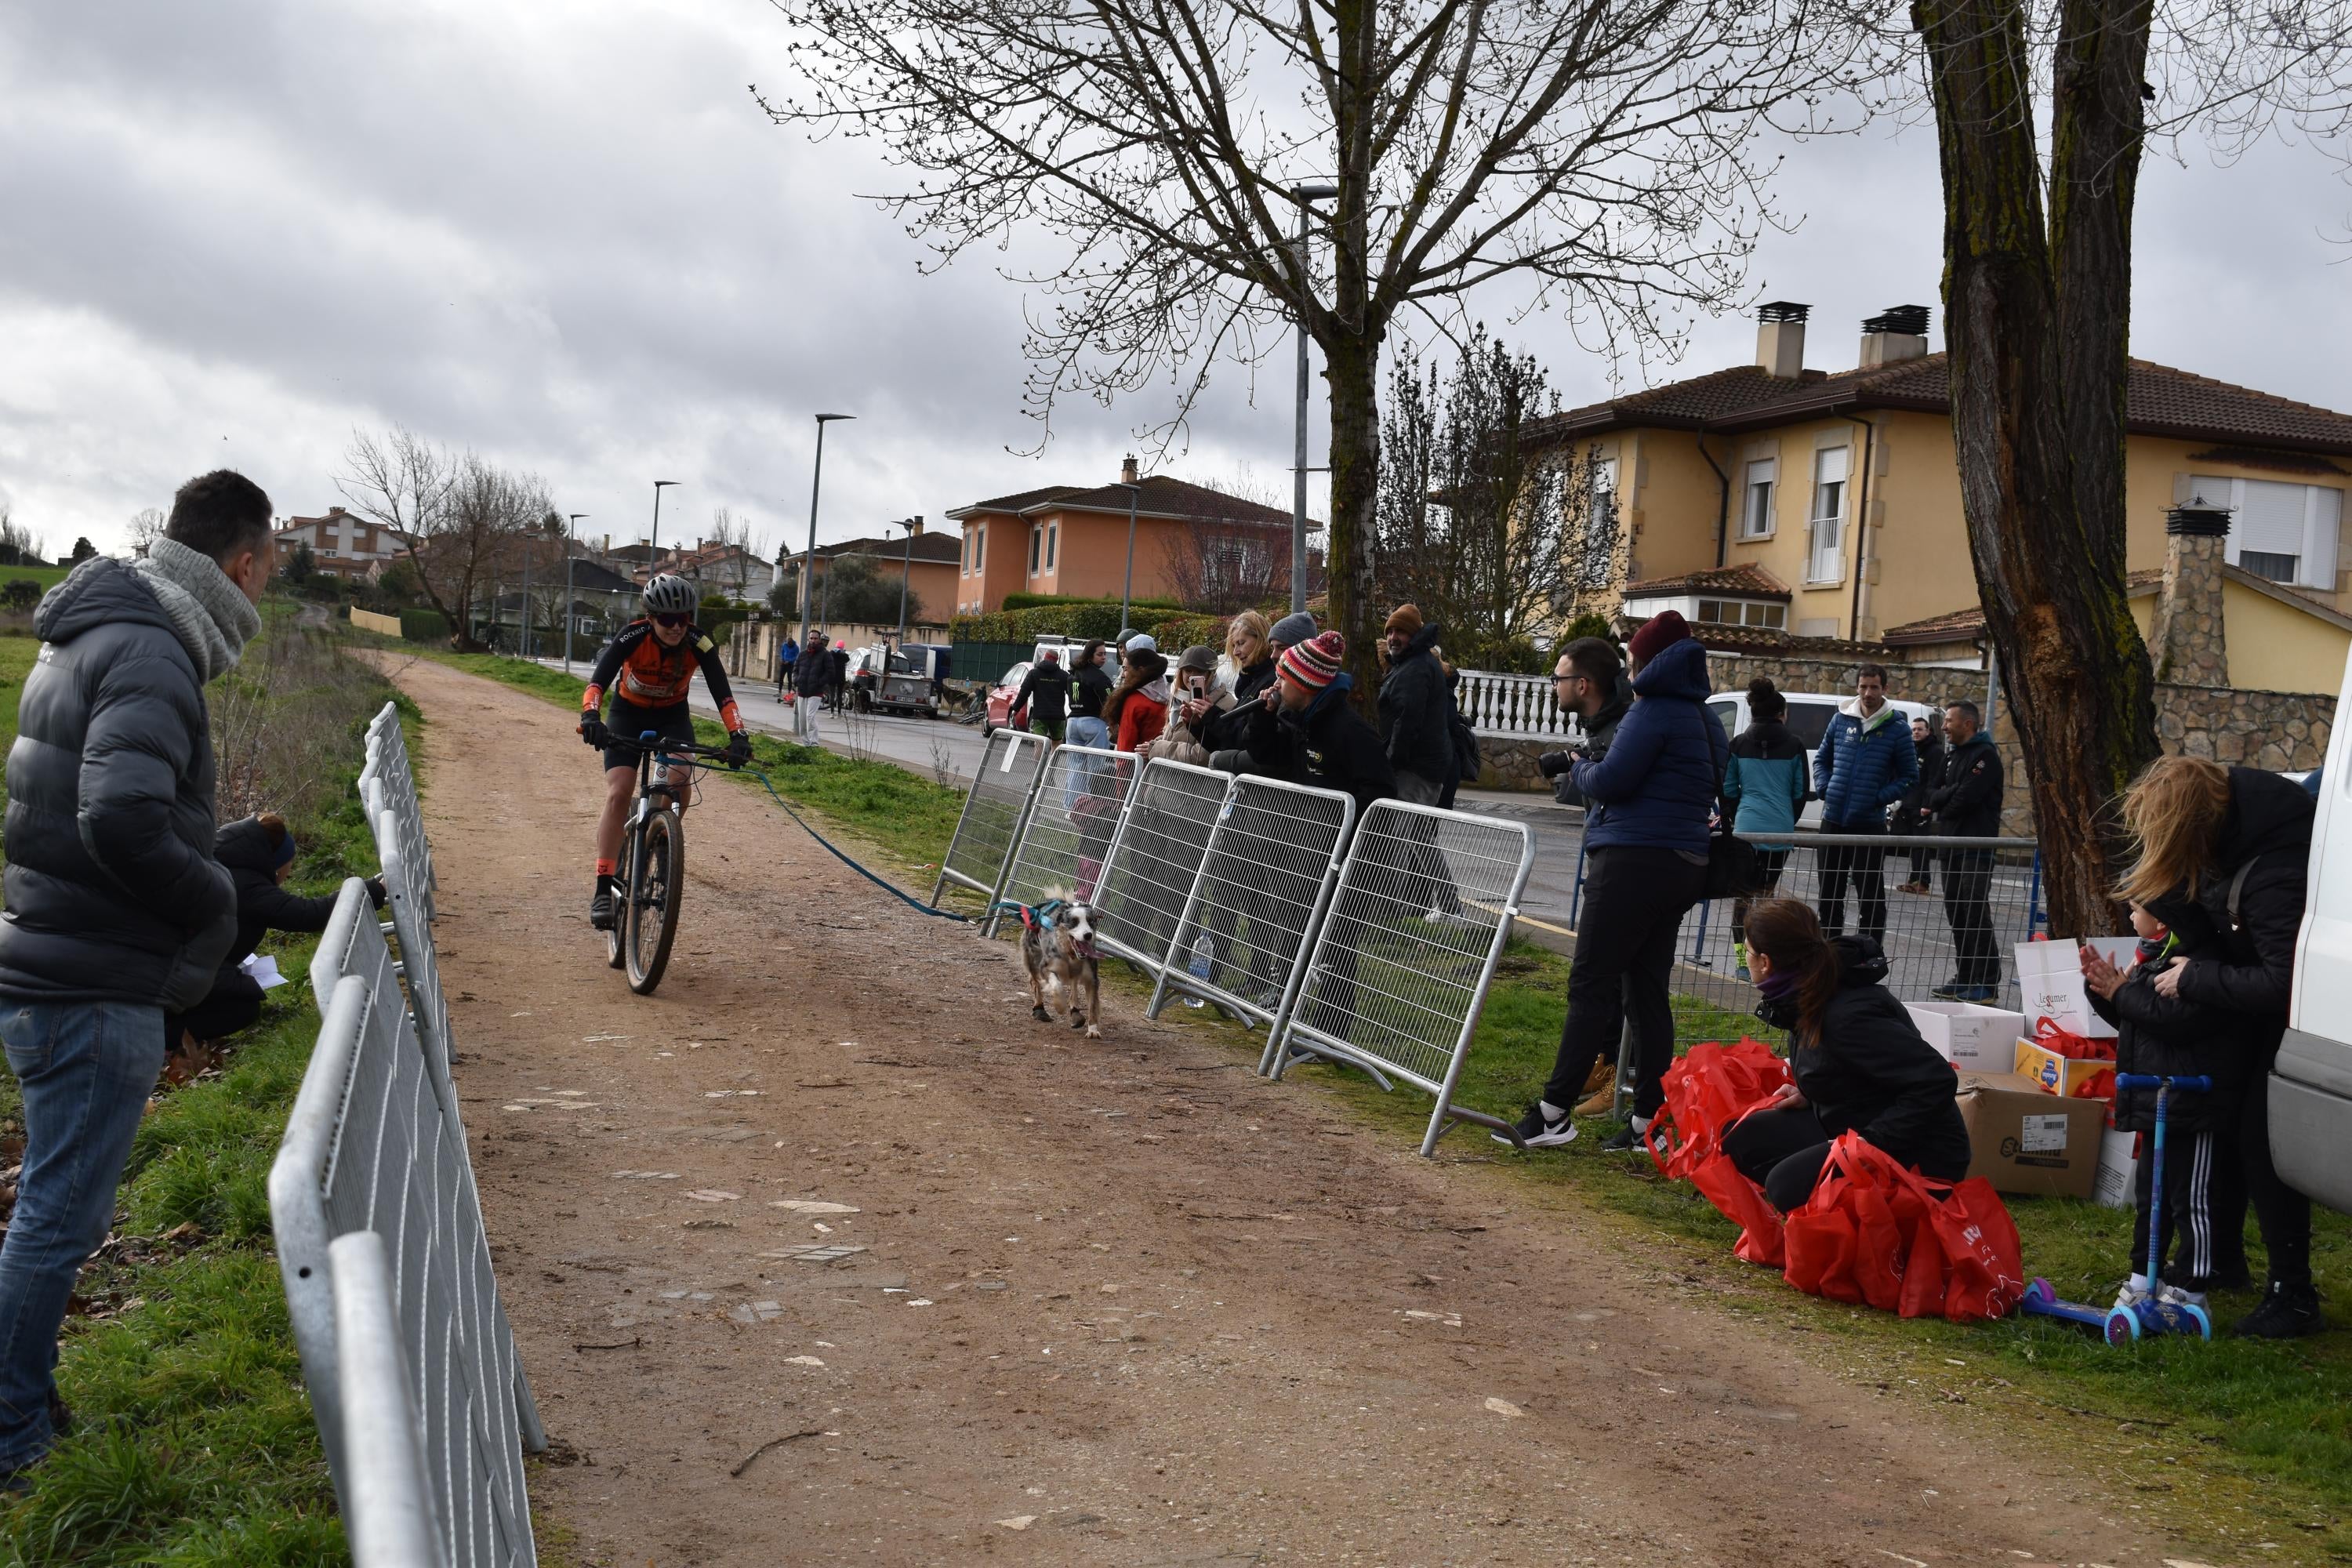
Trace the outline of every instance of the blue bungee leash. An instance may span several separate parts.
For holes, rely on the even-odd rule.
[[[740,771],[750,773],[760,780],[779,806],[815,841],[845,864],[876,885],[922,914],[969,924],[971,918],[958,912],[933,909],[897,888],[853,858],[816,831],[781,795],[762,770],[747,763]]]

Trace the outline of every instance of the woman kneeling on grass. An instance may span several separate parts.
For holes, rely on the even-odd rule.
[[[1956,1101],[1956,1071],[1922,1038],[1903,1005],[1882,986],[1888,966],[1876,943],[1857,935],[1824,940],[1813,910],[1802,902],[1780,898],[1753,905],[1746,919],[1751,972],[1764,1000],[1756,1011],[1765,1022],[1790,1031],[1792,1084],[1782,1088],[1773,1101],[1744,1118],[1724,1137],[1723,1151],[1783,1214],[1803,1205],[1818,1179],[1834,1139],[1851,1130],[1895,1160],[1935,1180],[1957,1181],[1965,1175],[1971,1156],[1967,1131]]]

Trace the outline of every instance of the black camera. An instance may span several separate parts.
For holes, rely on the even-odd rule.
[[[1537,757],[1537,764],[1542,775],[1548,779],[1557,778],[1568,773],[1575,762],[1582,760],[1585,754],[1582,747],[1542,752]]]

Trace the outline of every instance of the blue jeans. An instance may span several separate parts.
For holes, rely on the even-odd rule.
[[[163,1008],[109,1003],[0,1004],[0,1044],[22,1089],[26,1142],[15,1214],[0,1254],[0,1474],[42,1458],[54,1440],[48,1411],[60,1325],[80,1268],[104,1239],[113,1218],[117,1190],[148,1098],[155,1087],[166,1053]]]

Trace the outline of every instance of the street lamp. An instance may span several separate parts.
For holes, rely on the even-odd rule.
[[[1132,574],[1138,505],[1139,498],[1139,484],[1123,480],[1115,482],[1116,487],[1129,490],[1130,503],[1119,637],[1122,655],[1126,640],[1131,628],[1129,623],[1132,584]]]
[[[573,547],[576,532],[573,524],[591,514],[568,514],[565,552],[566,555],[566,576],[564,603],[562,612],[564,671],[569,676],[572,663],[571,647],[573,634],[573,607],[574,602],[573,575],[575,556]]]
[[[923,519],[919,514],[913,519],[887,523],[886,527],[898,527],[906,531],[902,558],[902,590],[898,621],[898,645],[903,648],[906,638],[911,566],[911,540],[917,531],[922,526]]]
[[[655,480],[654,486],[655,490],[653,521],[647,564],[648,577],[657,570],[658,554],[658,526],[661,489],[677,485],[680,481]]]
[[[1298,203],[1296,256],[1299,300],[1297,326],[1297,367],[1291,605],[1292,614],[1305,611],[1307,600],[1307,495],[1308,466],[1307,416],[1309,366],[1307,302],[1310,296],[1308,219],[1311,203],[1339,195],[1338,185],[1318,181],[1294,185],[1289,193]]]
[[[814,592],[814,552],[815,544],[822,467],[822,454],[825,426],[829,423],[855,419],[853,416],[820,413],[814,416],[817,426],[816,445],[812,483],[812,494],[807,550],[804,555],[801,594],[803,613],[800,639],[805,644],[810,627],[810,600]]]

